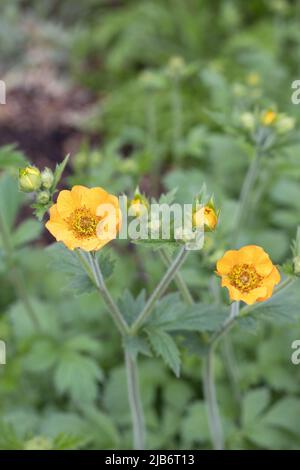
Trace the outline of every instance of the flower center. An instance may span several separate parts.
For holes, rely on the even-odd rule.
[[[247,293],[256,288],[260,286],[263,279],[263,277],[257,273],[255,267],[251,265],[247,264],[240,265],[235,265],[232,269],[228,276],[231,282],[231,284],[239,290]]]
[[[71,214],[66,220],[69,228],[73,233],[76,238],[81,239],[85,239],[90,238],[96,236],[96,229],[97,225],[101,218],[93,214],[91,210],[83,206],[83,207],[75,209]]]

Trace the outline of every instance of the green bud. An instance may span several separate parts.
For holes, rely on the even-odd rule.
[[[186,67],[186,64],[183,58],[179,56],[175,56],[170,59],[167,65],[167,75],[171,78],[180,78],[184,75]]]
[[[52,186],[54,180],[54,176],[52,170],[46,167],[41,173],[42,183],[43,188],[48,189],[50,189]]]
[[[297,275],[300,275],[300,256],[296,256],[293,260],[294,269],[294,273]]]
[[[25,442],[24,446],[24,450],[51,450],[52,448],[52,444],[51,440],[45,437],[41,436],[37,436]]]
[[[38,168],[30,166],[29,166],[22,169],[19,169],[19,187],[20,191],[28,193],[38,191],[41,185],[41,174]]]
[[[43,205],[48,203],[50,199],[50,192],[47,190],[43,190],[39,192],[38,193],[36,198],[36,202],[39,204],[43,204]]]

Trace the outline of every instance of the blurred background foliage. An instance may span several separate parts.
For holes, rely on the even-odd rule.
[[[177,187],[176,200],[189,203],[204,182],[222,210],[218,231],[207,238],[204,250],[191,256],[181,272],[196,298],[212,303],[216,301],[215,261],[230,246],[233,214],[237,207],[240,190],[253,153],[253,146],[242,123],[242,114],[272,108],[293,117],[296,122],[295,132],[282,143],[271,147],[263,161],[247,212],[247,217],[240,229],[239,244],[256,243],[264,247],[276,263],[283,263],[290,255],[290,246],[300,215],[300,148],[297,107],[291,104],[291,82],[299,77],[300,41],[300,9],[298,1],[188,0],[100,0],[72,1],[2,0],[0,24],[0,75],[7,85],[7,104],[0,107],[0,213],[10,239],[9,251],[2,238],[0,249],[0,338],[7,343],[7,365],[0,367],[0,449],[131,448],[131,433],[120,339],[112,327],[104,306],[94,292],[80,293],[80,284],[67,285],[65,273],[58,272],[51,248],[44,249],[52,241],[25,206],[31,200],[18,193],[15,177],[18,167],[28,161],[40,167],[52,167],[70,151],[71,157],[63,185],[83,184],[104,186],[111,192],[132,194],[137,185],[151,197]],[[300,368],[290,362],[292,341],[300,337],[299,321],[287,313],[284,318],[260,323],[257,328],[235,329],[232,334],[242,396],[239,407],[231,392],[222,354],[217,357],[218,394],[225,426],[227,447],[237,449],[283,449],[300,448]],[[149,432],[148,447],[156,449],[211,448],[201,387],[201,350],[191,354],[184,345],[180,349],[183,365],[180,381],[157,358],[142,359],[140,369],[141,387]],[[158,256],[146,248],[119,241],[106,248],[116,265],[108,284],[115,296],[135,304],[127,289],[138,295],[144,288],[149,292],[164,271]],[[38,327],[27,317],[28,305],[38,316]]]

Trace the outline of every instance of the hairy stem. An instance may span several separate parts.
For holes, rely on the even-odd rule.
[[[145,449],[145,428],[143,411],[140,394],[137,362],[131,357],[129,353],[125,351],[125,361],[127,377],[128,394],[131,412],[133,431],[134,450],[141,450]]]
[[[98,262],[95,255],[88,252],[88,260],[94,276],[95,283],[99,290],[104,300],[115,323],[119,331],[123,335],[129,334],[129,328],[123,317],[121,312],[111,296],[108,290],[102,273]]]
[[[213,446],[215,450],[222,450],[224,447],[224,442],[223,433],[219,409],[217,399],[213,368],[213,356],[214,350],[219,340],[226,332],[234,320],[238,316],[239,310],[239,302],[234,302],[231,306],[230,315],[225,321],[220,331],[214,335],[212,337],[210,341],[207,355],[205,360],[203,381],[204,389],[204,395],[206,400],[207,406],[209,426],[210,429]]]
[[[125,352],[125,365],[127,377],[128,389],[128,395],[132,419],[134,443],[134,450],[140,450],[145,447],[145,431],[144,418],[140,395],[138,373],[137,361],[132,359],[124,346]],[[129,328],[123,317],[121,312],[108,291],[101,269],[94,253],[87,253],[87,255],[79,251],[77,253],[78,257],[87,273],[98,288],[100,293],[103,298],[116,325],[123,339],[129,335]]]
[[[161,297],[173,279],[183,263],[186,259],[189,253],[183,245],[178,254],[161,280],[152,293],[147,302],[144,308],[137,318],[133,324],[131,328],[131,334],[136,334],[139,329],[146,320],[152,311],[155,305],[157,300]]]
[[[177,271],[174,277],[174,280],[179,291],[183,299],[188,305],[192,305],[194,304],[194,300],[192,296],[188,287],[179,271]],[[164,248],[163,248],[159,250],[159,252],[160,256],[166,267],[169,268],[172,263],[172,259]]]

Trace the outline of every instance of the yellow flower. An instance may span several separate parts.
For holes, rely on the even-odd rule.
[[[199,228],[204,222],[204,227],[209,230],[211,231],[215,230],[216,227],[218,222],[218,215],[214,208],[209,205],[205,205],[203,210],[203,207],[196,211],[193,215],[193,226],[197,228]]]
[[[276,112],[272,110],[268,110],[264,112],[263,113],[261,117],[261,123],[266,126],[270,126],[276,122],[278,116]]]
[[[86,251],[97,251],[110,241],[115,238],[117,233],[120,228],[121,218],[118,199],[100,187],[92,188],[91,189],[83,186],[75,186],[70,190],[64,190],[60,192],[57,199],[57,203],[50,208],[50,220],[46,223],[46,227],[57,241],[61,241],[70,249],[81,248]],[[105,223],[108,219],[114,226],[112,231],[110,226],[108,231]]]
[[[24,192],[34,192],[38,190],[40,188],[41,184],[41,174],[38,168],[30,166],[27,167],[22,169],[19,169],[19,189]]]
[[[230,298],[233,301],[242,301],[248,304],[265,301],[272,296],[274,286],[280,282],[280,275],[278,269],[274,266],[267,253],[261,247],[253,245],[249,245],[237,250],[229,250],[224,255],[217,263],[217,273],[222,279],[222,287],[228,287]]]

